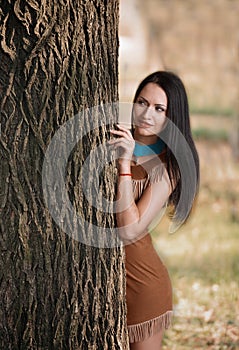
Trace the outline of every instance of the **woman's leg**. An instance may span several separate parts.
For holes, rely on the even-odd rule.
[[[146,340],[141,342],[131,343],[130,344],[130,349],[133,350],[160,350],[161,348],[161,344],[163,336],[163,330],[162,330]]]

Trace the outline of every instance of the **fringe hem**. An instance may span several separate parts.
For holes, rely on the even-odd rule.
[[[127,326],[128,330],[129,342],[132,343],[139,342],[143,341],[152,336],[158,332],[162,329],[168,329],[170,326],[173,313],[173,311],[167,311],[167,312],[158,317],[155,318],[138,324]]]

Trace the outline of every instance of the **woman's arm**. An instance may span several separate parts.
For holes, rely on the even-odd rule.
[[[116,208],[116,213],[117,223],[119,230],[120,237],[125,241],[131,241],[139,238],[148,232],[148,227],[166,203],[171,192],[170,181],[166,169],[164,169],[163,174],[159,182],[150,183],[145,190],[137,204],[135,203],[133,195],[132,180],[130,177],[118,177],[118,184]],[[127,170],[126,165],[119,161],[120,172]]]
[[[171,190],[169,178],[166,169],[164,169],[160,182],[151,183],[145,190],[139,201],[136,204],[134,200],[132,181],[131,176],[118,176],[118,186],[117,191],[116,212],[117,224],[120,236],[124,241],[131,241],[144,235],[147,231],[149,226],[152,221],[160,211],[169,197]],[[131,171],[131,160],[135,142],[129,130],[123,127],[119,126],[120,131],[114,129],[112,133],[122,137],[113,140],[109,143],[118,147],[121,146],[123,150],[121,157],[118,161],[118,168],[119,174],[129,174]]]

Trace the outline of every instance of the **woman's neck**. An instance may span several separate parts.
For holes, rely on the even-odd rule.
[[[158,137],[155,135],[146,136],[140,135],[135,134],[134,137],[135,141],[141,144],[145,145],[149,145],[154,144],[158,141]]]
[[[133,161],[137,164],[144,162],[149,159],[154,158],[160,154],[164,149],[165,147],[165,143],[159,137],[157,141],[152,144],[139,143],[138,140],[136,141],[134,150],[133,155]]]

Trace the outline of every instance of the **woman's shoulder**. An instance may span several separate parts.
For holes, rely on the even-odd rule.
[[[132,164],[131,168],[132,176],[133,174],[133,179],[138,180],[146,180],[148,177],[150,181],[155,182],[160,181],[166,169],[166,151],[157,155],[151,159],[143,163],[139,164]]]

